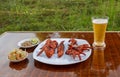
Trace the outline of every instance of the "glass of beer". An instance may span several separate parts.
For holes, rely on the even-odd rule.
[[[106,17],[92,17],[93,28],[94,32],[94,38],[93,47],[97,47],[95,46],[100,47],[105,47],[106,46],[105,41],[105,34],[108,22],[109,17],[105,16]]]

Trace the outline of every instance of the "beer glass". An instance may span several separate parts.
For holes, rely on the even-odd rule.
[[[106,46],[105,41],[105,34],[108,22],[108,19],[110,19],[106,16],[102,16],[104,17],[92,17],[93,28],[94,34],[94,39],[93,46],[96,47],[96,46],[105,47]]]

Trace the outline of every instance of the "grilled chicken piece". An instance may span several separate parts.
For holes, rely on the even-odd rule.
[[[57,48],[57,52],[59,59],[64,53],[64,41],[62,41]]]
[[[41,51],[36,55],[38,56],[44,51],[47,57],[49,58],[55,53],[55,49],[56,49],[58,44],[57,41],[53,40],[53,41],[49,39],[48,39],[45,44],[41,49]]]
[[[52,41],[49,39],[48,39],[45,44],[41,49],[40,47],[41,51],[38,51],[40,52],[36,55],[38,56],[44,51],[46,51],[48,47],[51,43]]]
[[[70,45],[77,45],[77,41],[73,38],[72,38],[68,41],[72,44]]]

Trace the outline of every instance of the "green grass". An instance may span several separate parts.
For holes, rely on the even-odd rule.
[[[119,31],[120,29],[120,1],[118,0],[0,0],[0,34],[6,31],[92,31],[92,27],[91,18],[93,16],[100,15],[104,15],[109,16],[109,21],[107,29],[107,31]]]

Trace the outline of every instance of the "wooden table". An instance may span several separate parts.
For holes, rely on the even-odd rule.
[[[79,63],[71,65],[60,66],[50,65],[45,64],[37,61],[33,59],[32,54],[35,47],[27,49],[27,52],[29,52],[29,54],[28,58],[21,62],[17,63],[15,63],[9,62],[8,57],[8,53],[15,48],[18,48],[17,43],[22,40],[28,38],[37,37],[41,40],[40,41],[46,40],[44,39],[52,37],[54,38],[56,37],[63,38],[76,38],[83,39],[87,40],[92,46],[93,40],[93,32],[4,32],[0,37],[0,77],[120,77],[120,32],[107,32],[106,35],[106,41],[105,41],[107,46],[106,47],[104,50],[100,50],[92,49],[92,54],[86,61]]]

